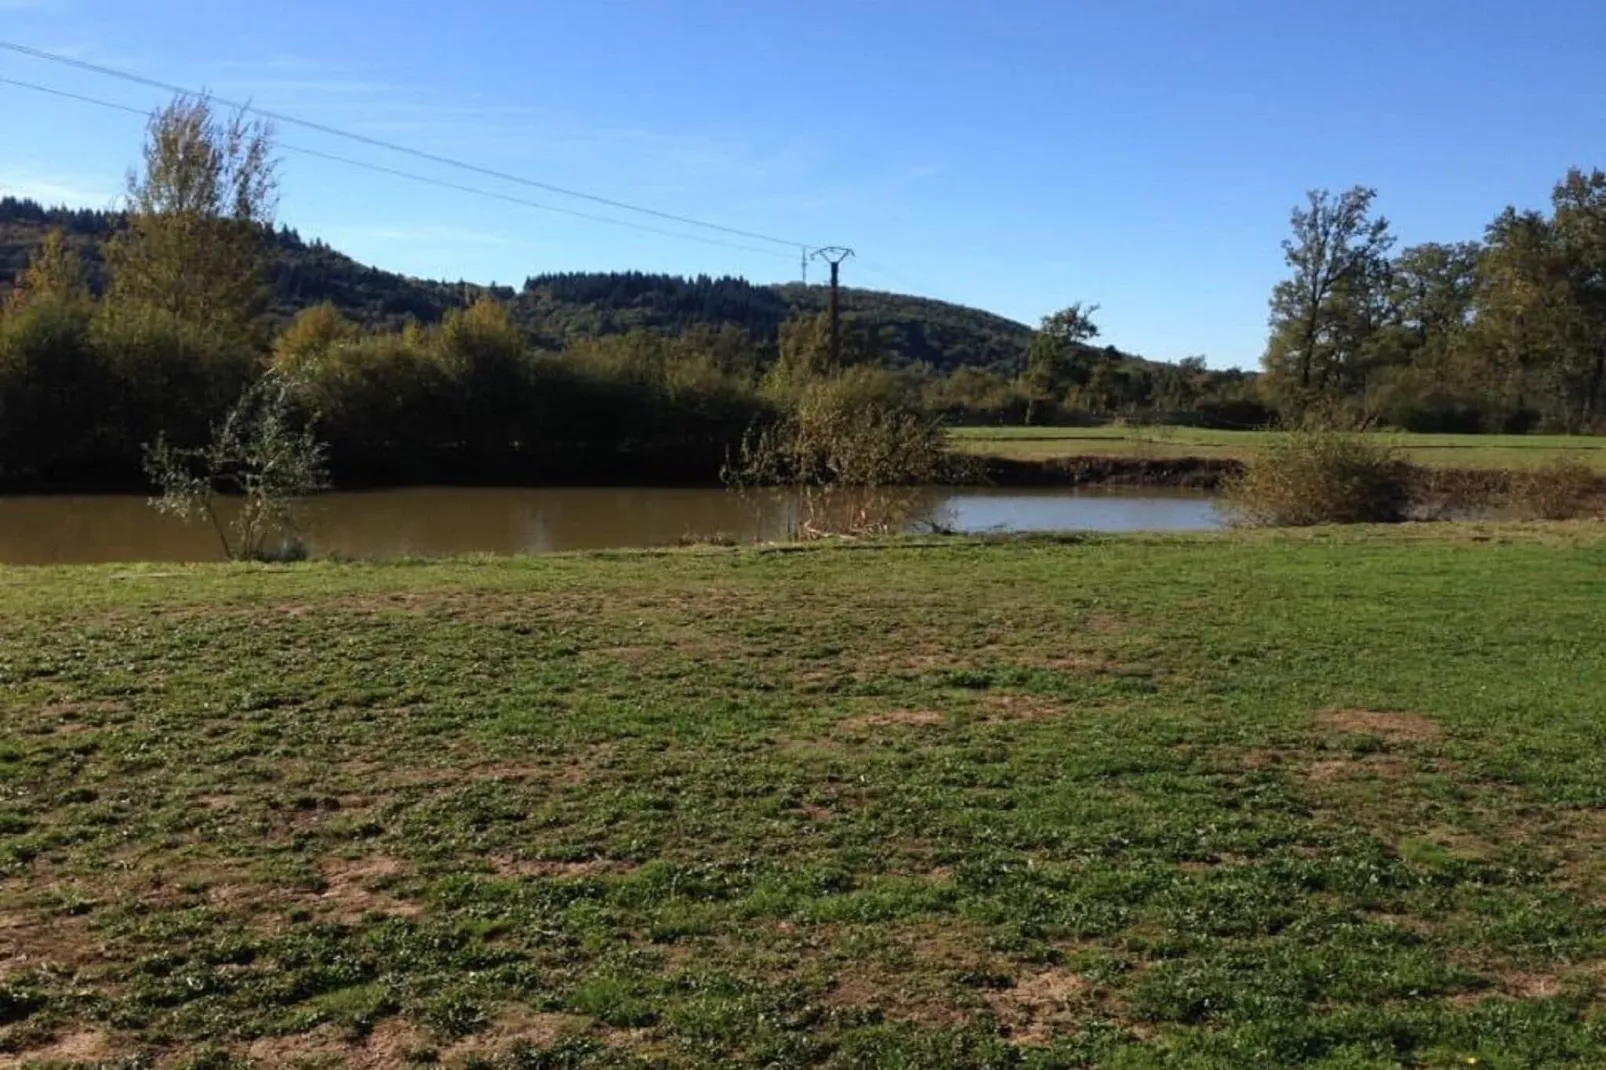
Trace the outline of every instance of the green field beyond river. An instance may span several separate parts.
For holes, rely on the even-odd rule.
[[[402,563],[0,569],[0,1057],[109,1066],[876,1067],[1597,1067],[1606,1064],[1606,531],[1594,524],[1495,526],[1467,524],[1199,535],[917,540]]]

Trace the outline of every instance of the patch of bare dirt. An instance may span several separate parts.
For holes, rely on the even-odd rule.
[[[838,727],[847,730],[858,730],[869,728],[896,726],[930,726],[944,723],[946,719],[942,713],[932,710],[901,709],[879,713],[860,715],[843,720]]]
[[[801,761],[817,762],[834,759],[853,750],[845,741],[822,737],[811,739],[777,739],[774,744],[777,753]]]
[[[336,1065],[349,1065],[354,1051],[353,1046],[345,1042],[334,1027],[326,1025],[307,1033],[259,1038],[246,1046],[245,1055],[257,1064],[266,1067],[291,1067],[299,1064]]]
[[[989,991],[984,997],[1001,1025],[1008,1029],[1011,1041],[1017,1045],[1034,1046],[1047,1044],[1053,1039],[1054,1025],[1081,1001],[1091,986],[1080,975],[1065,969],[1049,969],[1020,978],[1012,988]]]
[[[1127,668],[1123,664],[1103,655],[1088,653],[1071,653],[1057,656],[1032,658],[1025,663],[1034,668],[1084,675],[1111,674],[1120,672]]]
[[[1219,869],[1245,865],[1249,861],[1245,856],[1229,853],[1225,853],[1210,859],[1200,859],[1184,860],[1177,863],[1179,871],[1187,873],[1208,872]]]
[[[990,692],[983,697],[984,720],[990,723],[1033,721],[1052,719],[1064,716],[1068,711],[1066,705],[1061,701],[1037,695]]]
[[[1458,993],[1451,997],[1451,1002],[1460,1005],[1474,1005],[1495,999],[1516,1000],[1552,999],[1562,994],[1567,978],[1558,974],[1526,971],[1507,971],[1495,975],[1485,987]]]
[[[1400,780],[1412,775],[1412,764],[1395,755],[1371,754],[1358,759],[1333,759],[1314,762],[1307,771],[1307,775],[1313,782],[1320,782],[1367,777],[1385,780]]]
[[[636,1052],[640,1052],[650,1046],[652,1031],[645,1028],[629,1028],[605,1027],[600,1032],[600,1040],[609,1047]]]
[[[581,658],[587,662],[598,661],[614,661],[621,662],[633,669],[640,669],[663,654],[665,648],[661,645],[622,645],[588,648],[581,653]]]
[[[1113,613],[1096,611],[1089,614],[1082,620],[1082,627],[1089,631],[1105,635],[1113,635],[1126,634],[1131,628],[1127,621]]]
[[[1236,759],[1238,765],[1244,768],[1255,770],[1275,769],[1285,764],[1289,759],[1289,753],[1283,749],[1271,747],[1258,747],[1242,751]]]
[[[515,1008],[503,1012],[488,1029],[453,1044],[442,1053],[442,1061],[451,1066],[461,1065],[472,1059],[488,1060],[520,1043],[531,1045],[538,1048],[549,1047],[566,1035],[577,1031],[587,1025],[587,1019],[579,1016],[557,1013],[536,1013],[523,1008]]]
[[[441,769],[442,776],[454,776],[460,783],[464,780],[491,780],[514,784],[553,779],[567,771],[564,767],[544,762],[494,761],[450,772]]]
[[[390,1018],[377,1023],[356,1054],[364,1061],[357,1064],[373,1067],[396,1067],[406,1065],[410,1053],[422,1047],[428,1047],[425,1034],[410,1023],[402,1019]]]
[[[1408,915],[1389,913],[1379,913],[1372,916],[1377,923],[1418,935],[1426,935],[1434,930],[1433,924],[1425,920]]]
[[[626,873],[638,868],[635,863],[612,859],[597,858],[573,861],[562,861],[520,858],[502,855],[490,858],[493,869],[499,876],[544,879],[577,878]]]
[[[943,653],[920,654],[903,651],[889,653],[877,651],[851,660],[857,675],[878,674],[915,675],[946,671],[956,671],[972,667],[968,662],[954,655]],[[910,641],[911,637],[904,635],[904,641]]]
[[[891,1021],[911,1022],[930,1027],[952,1027],[968,1024],[970,1016],[966,1009],[936,993],[914,986],[910,975],[859,964],[838,973],[832,988],[823,999],[828,1006],[857,1011],[874,1009]]]
[[[584,782],[614,754],[614,744],[604,742],[583,746],[559,755],[543,755],[526,759],[489,757],[478,760],[465,756],[461,761],[439,769],[442,778],[460,781],[466,776],[476,779],[488,779],[512,782],[540,781],[556,786],[574,786]]]
[[[105,1062],[119,1054],[120,1047],[106,1032],[89,1029],[61,1034],[45,1044],[28,1049],[21,1059],[15,1061],[0,1055],[0,1066],[18,1066],[31,1063],[81,1065]]]
[[[879,961],[875,955],[860,955],[838,966],[832,988],[823,998],[828,1006],[854,1010],[875,1009],[891,1020],[919,1023],[926,1026],[947,1027],[968,1024],[975,1009],[971,990],[952,991],[947,980],[961,974],[998,972],[999,959],[984,948],[984,940],[967,924],[953,920],[942,923],[915,923],[884,933],[898,950],[891,961]],[[820,951],[839,946],[840,932],[809,929],[804,934],[807,947]]]
[[[101,956],[85,918],[49,918],[9,913],[0,916],[0,978],[46,968],[71,972],[97,961]]]
[[[47,728],[42,726],[42,730],[63,734],[71,734],[93,731],[106,717],[125,714],[128,708],[125,703],[111,700],[86,700],[82,701],[56,701],[47,703],[36,710],[37,716],[48,724]]]
[[[1442,729],[1435,721],[1421,714],[1396,711],[1378,711],[1359,709],[1339,709],[1322,712],[1317,719],[1325,726],[1346,733],[1378,737],[1388,742],[1405,743],[1431,742],[1442,737]]]
[[[304,1034],[260,1038],[245,1047],[243,1054],[257,1065],[267,1068],[306,1066],[338,1066],[371,1070],[388,1070],[413,1064],[411,1057],[415,1051],[434,1048],[427,1035],[409,1023],[399,1019],[386,1019],[376,1024],[367,1038],[354,1041],[346,1039],[332,1026],[324,1025]]]
[[[326,888],[319,897],[320,902],[331,909],[339,921],[354,922],[371,913],[411,918],[422,911],[418,905],[397,899],[387,891],[372,886],[376,883],[400,876],[404,868],[398,860],[387,856],[377,855],[353,860],[335,858],[325,859],[320,866]]]

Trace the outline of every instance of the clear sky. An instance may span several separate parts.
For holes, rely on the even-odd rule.
[[[1162,360],[1204,353],[1213,366],[1256,364],[1290,208],[1310,188],[1372,184],[1402,241],[1473,238],[1503,205],[1540,206],[1567,166],[1606,166],[1606,4],[1598,0],[1412,0],[787,0],[283,0],[254,4],[200,0],[0,0],[0,38],[113,66],[544,181],[802,242],[854,245],[847,282],[956,300],[1030,322],[1073,299],[1099,302],[1106,341]],[[540,271],[617,269],[743,275],[760,282],[796,278],[796,253],[768,256],[605,226],[286,154],[281,220],[373,264],[418,275],[514,284]],[[141,119],[0,85],[0,191],[77,204],[110,205],[140,145]],[[605,210],[287,127],[282,141],[581,210]],[[148,109],[164,94],[0,51],[0,73]]]

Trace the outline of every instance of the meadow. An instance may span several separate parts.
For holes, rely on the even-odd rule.
[[[1251,457],[1276,431],[1234,431],[1155,425],[1113,425],[1101,427],[962,427],[950,432],[956,447],[966,453],[1025,461],[1086,457],[1110,457],[1156,459],[1205,458],[1243,461]],[[1403,459],[1425,466],[1472,469],[1529,469],[1561,457],[1578,461],[1606,474],[1606,436],[1420,434],[1380,431],[1373,436],[1395,448]]]
[[[1606,1066],[1606,531],[1599,525],[1459,524],[1180,536],[945,539],[420,562],[0,569],[0,1062],[104,1066],[867,1067]]]

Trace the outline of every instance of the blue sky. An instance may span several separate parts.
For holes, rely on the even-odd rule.
[[[1373,184],[1402,242],[1473,237],[1503,205],[1539,206],[1568,166],[1606,166],[1606,5],[1596,0],[1360,0],[1338,5],[1266,0],[588,0],[430,0],[279,0],[271,5],[192,0],[0,0],[0,38],[79,57],[548,182],[804,242],[855,246],[844,278],[854,285],[909,291],[982,307],[1028,322],[1075,299],[1098,302],[1107,341],[1163,360],[1204,353],[1214,366],[1256,364],[1263,345],[1267,294],[1279,275],[1289,208],[1310,188]],[[370,263],[419,275],[516,284],[542,270],[611,269],[742,274],[758,282],[796,278],[795,253],[768,256],[608,227],[286,153],[281,219]],[[140,145],[140,118],[0,85],[0,191],[96,206],[111,204]],[[535,200],[605,213],[602,209],[287,127],[282,141]],[[162,103],[161,93],[0,51],[0,74],[145,108]]]

